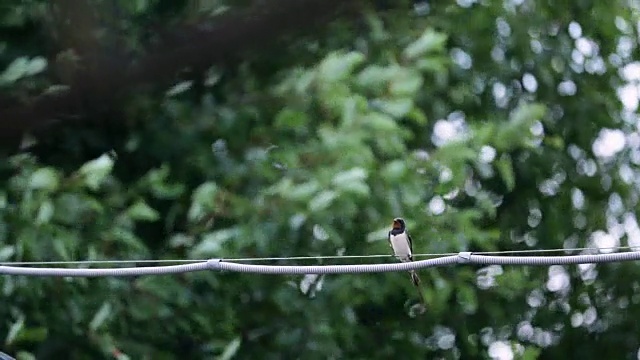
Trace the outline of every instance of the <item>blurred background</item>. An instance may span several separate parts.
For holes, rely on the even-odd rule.
[[[4,0],[0,12],[0,262],[291,257],[391,254],[386,237],[393,217],[405,217],[416,254],[473,251],[559,250],[546,255],[610,253],[640,246],[638,219],[640,144],[638,108],[640,93],[640,3],[633,0],[376,1],[334,0],[228,1],[218,0]],[[637,359],[640,355],[640,265],[632,263],[539,267],[455,266],[420,271],[427,310],[422,316],[411,310],[419,298],[406,273],[317,276],[280,276],[205,272],[180,275],[127,278],[66,278],[0,277],[0,350],[20,359],[513,359]],[[260,262],[285,265],[395,262],[387,257],[372,259],[315,259]]]

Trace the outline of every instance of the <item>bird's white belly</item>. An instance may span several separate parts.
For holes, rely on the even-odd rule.
[[[401,261],[406,262],[411,260],[411,251],[407,237],[403,233],[398,235],[391,235],[390,240],[395,256],[398,257]]]

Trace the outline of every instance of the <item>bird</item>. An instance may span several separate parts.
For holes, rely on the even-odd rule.
[[[388,234],[388,238],[390,246],[393,250],[395,256],[402,262],[409,262],[413,261],[412,250],[412,239],[406,229],[406,225],[404,219],[398,217],[393,220],[392,228]],[[419,287],[421,281],[417,273],[413,270],[410,271],[411,280],[414,286]]]

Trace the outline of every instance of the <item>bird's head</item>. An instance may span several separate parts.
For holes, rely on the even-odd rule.
[[[402,231],[406,230],[405,229],[405,223],[404,219],[400,218],[395,218],[393,221],[393,229],[398,229]]]

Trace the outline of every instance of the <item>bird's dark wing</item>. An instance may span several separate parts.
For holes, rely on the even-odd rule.
[[[406,233],[406,235],[408,240],[409,246],[409,250],[410,248],[411,253],[413,253],[412,244],[412,239],[410,235],[408,234],[410,233]]]

